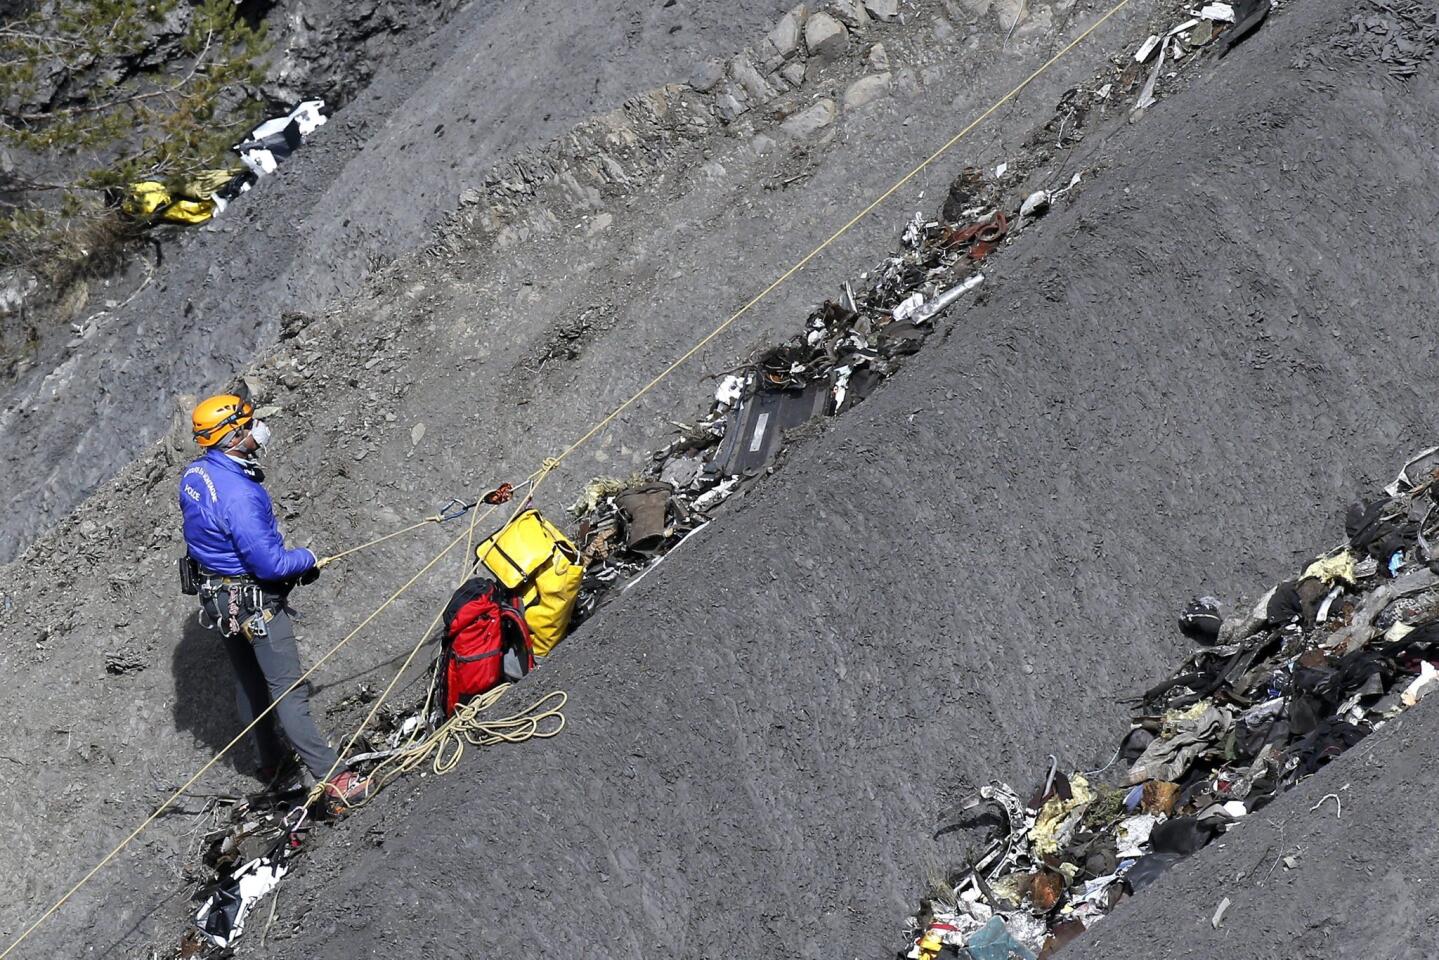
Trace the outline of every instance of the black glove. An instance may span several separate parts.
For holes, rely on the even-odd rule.
[[[301,585],[308,585],[318,580],[321,572],[320,567],[316,565],[307,570],[298,577],[298,583]]]

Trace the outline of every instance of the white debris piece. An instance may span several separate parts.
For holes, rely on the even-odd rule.
[[[1207,3],[1198,13],[1199,18],[1222,22],[1234,23],[1235,19],[1235,13],[1231,4],[1221,2]]]
[[[926,322],[942,311],[962,295],[978,286],[984,281],[983,273],[977,273],[956,286],[949,289],[915,311],[910,318],[914,324],[920,324]]]
[[[1439,677],[1439,672],[1429,661],[1422,661],[1420,665],[1420,675],[1401,693],[1401,702],[1406,707],[1411,707],[1431,691]]]
[[[907,224],[901,236],[901,241],[905,246],[913,248],[918,246],[922,240],[925,226],[925,218],[921,211],[916,213]]]
[[[258,177],[265,176],[274,173],[277,168],[277,163],[273,155],[269,150],[256,149],[247,151],[241,154],[241,159],[245,166]]]
[[[832,390],[832,395],[836,411],[842,407],[847,393],[847,386],[853,371],[852,367],[847,365],[834,368],[834,384]]]
[[[206,925],[212,909],[220,909],[220,893],[215,894],[202,905],[195,918],[206,940],[217,947],[224,948],[230,945],[242,934],[246,920],[258,901],[271,892],[288,871],[287,865],[268,858],[259,858],[248,863],[233,875],[238,882],[235,893],[240,901],[233,920],[223,934],[208,932],[217,926],[223,929],[223,924]]]
[[[1165,52],[1162,46],[1154,67],[1131,113],[1146,109],[1157,101],[1154,95],[1158,79],[1163,69],[1165,61]]]
[[[1224,916],[1231,905],[1231,901],[1229,897],[1224,897],[1219,904],[1211,920],[1211,924],[1214,929],[1218,929],[1223,921]]]
[[[694,506],[697,510],[704,512],[723,502],[739,486],[740,477],[731,477],[722,481],[705,493],[695,499]]]
[[[1023,203],[1020,210],[1020,216],[1026,218],[1041,215],[1048,210],[1052,198],[1048,191],[1040,190],[1029,195]]]
[[[737,375],[731,374],[723,378],[717,388],[714,396],[715,402],[732,406],[738,402],[743,392],[744,380]]]
[[[1115,837],[1118,841],[1117,857],[1123,859],[1142,856],[1146,851],[1151,833],[1156,825],[1160,822],[1160,818],[1151,814],[1139,814],[1123,820],[1118,826]]]
[[[1137,63],[1145,63],[1159,46],[1161,38],[1156,34],[1151,34],[1135,53],[1134,58]]]
[[[250,139],[257,140],[282,132],[292,122],[296,123],[301,137],[307,136],[328,121],[321,112],[325,103],[322,99],[301,102],[287,115],[270,119],[262,123],[251,131]]]
[[[903,301],[893,309],[892,314],[895,321],[904,321],[910,319],[914,314],[924,303],[924,296],[920,293],[914,293]]]

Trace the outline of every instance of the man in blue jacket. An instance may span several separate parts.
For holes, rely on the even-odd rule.
[[[180,481],[179,498],[188,553],[198,567],[200,600],[206,615],[221,635],[237,677],[237,700],[241,721],[248,725],[278,698],[277,706],[253,731],[261,762],[260,779],[273,780],[288,755],[274,721],[316,780],[328,777],[326,792],[331,811],[337,813],[368,795],[368,781],[341,766],[338,756],[312,719],[307,684],[294,687],[302,672],[286,598],[294,585],[313,582],[319,575],[318,561],[312,550],[285,548],[256,457],[269,438],[269,430],[244,397],[221,394],[199,403],[192,416],[194,439],[206,452],[187,467]]]

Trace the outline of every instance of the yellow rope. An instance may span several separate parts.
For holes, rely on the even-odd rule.
[[[503,742],[518,743],[533,739],[546,739],[556,735],[566,726],[562,709],[567,701],[567,693],[558,690],[549,692],[529,706],[511,715],[490,719],[482,718],[514,685],[505,683],[458,706],[455,713],[429,736],[406,745],[383,760],[370,774],[372,788],[367,798],[352,806],[362,806],[385,786],[428,761],[434,774],[441,775],[451,772],[459,763],[467,744],[485,746]]]
[[[322,568],[330,563],[349,555],[372,547],[431,523],[440,523],[440,517],[432,516],[390,533],[332,555],[319,559],[316,564],[317,568]]]
[[[1012,99],[1132,1],[1121,0],[1096,21],[900,179],[746,303],[635,393],[554,457],[545,460],[530,490],[530,498],[543,479],[582,445],[600,433],[624,412],[815,258],[881,204],[948,151],[987,118]],[[28,936],[67,902],[86,883],[121,852],[220,759],[272,711],[279,700],[288,695],[463,539],[464,534],[451,541],[446,547],[299,678],[174,793],[0,953],[0,960],[5,960]],[[425,742],[454,742],[461,752],[464,742],[498,742],[509,738],[498,733],[481,733],[478,741],[465,734],[463,743],[448,733],[443,738],[438,733]],[[344,553],[348,554],[406,532],[435,519],[428,518],[408,527]],[[477,697],[475,713],[495,701]],[[507,687],[501,687],[492,692],[496,701]],[[529,736],[553,736],[558,729],[546,734],[533,733]],[[439,729],[451,728],[452,720]],[[344,554],[326,558],[327,563]]]

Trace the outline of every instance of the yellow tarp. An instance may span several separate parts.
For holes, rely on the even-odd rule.
[[[139,219],[152,219],[191,225],[203,223],[212,218],[218,210],[213,197],[215,193],[244,171],[239,169],[215,169],[200,172],[187,181],[176,194],[159,181],[142,181],[130,184],[121,208],[126,215]]]

